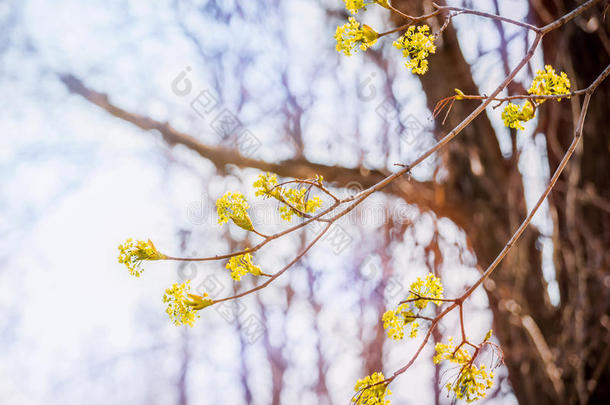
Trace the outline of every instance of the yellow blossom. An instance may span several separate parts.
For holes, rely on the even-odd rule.
[[[249,205],[242,193],[239,193],[226,192],[216,203],[217,211],[219,217],[218,224],[226,223],[230,219],[237,225],[242,228],[250,231],[254,230],[252,222],[247,212]]]
[[[279,207],[281,218],[287,221],[291,221],[293,215],[301,217],[303,213],[314,213],[322,204],[322,200],[316,196],[307,199],[308,188],[303,187],[296,189],[278,186],[277,176],[270,173],[260,174],[253,186],[257,189],[254,195],[259,196],[272,197],[285,204]],[[321,183],[323,178],[317,175],[316,180]]]
[[[460,349],[456,351],[453,341],[453,336],[448,338],[449,343],[445,344],[440,342],[435,345],[435,349],[436,353],[433,359],[434,364],[439,364],[441,361],[446,360],[458,364],[465,364],[471,361],[471,357],[470,353],[466,350],[464,346],[460,347]]]
[[[530,88],[528,91],[529,94],[538,95],[558,95],[570,93],[571,84],[565,72],[561,72],[558,76],[551,65],[545,65],[545,69],[537,71]],[[545,101],[544,99],[538,99],[536,100],[539,104]],[[559,102],[562,99],[558,99]]]
[[[487,392],[493,385],[493,372],[488,373],[485,364],[477,365],[467,365],[462,369],[457,381],[453,385],[452,389],[455,393],[457,398],[465,400],[469,403],[476,401],[485,397]]]
[[[534,106],[530,101],[526,101],[521,108],[517,105],[510,102],[504,109],[501,116],[503,120],[505,126],[509,128],[524,130],[522,123],[530,120],[535,117],[535,110]]]
[[[253,264],[252,260],[252,256],[248,253],[240,255],[231,257],[229,261],[226,266],[227,269],[231,270],[231,277],[236,281],[240,281],[242,276],[248,273],[258,276],[263,275],[261,268]]]
[[[357,405],[389,405],[390,401],[385,399],[386,395],[390,395],[391,391],[387,388],[387,384],[382,382],[385,378],[382,372],[374,372],[374,373],[358,381],[354,388],[357,394],[353,400],[353,403]]]
[[[366,11],[366,4],[364,0],[344,0],[346,8],[350,13],[355,14],[361,9],[365,9]]]
[[[449,392],[453,392],[458,399],[462,399],[469,403],[476,401],[485,397],[487,392],[493,385],[494,372],[488,372],[484,364],[476,365],[467,349],[462,345],[458,350],[454,347],[453,338],[449,337],[449,344],[437,343],[435,347],[436,353],[433,360],[436,365],[445,359],[460,366],[457,377],[453,382],[447,383],[445,387]]]
[[[434,34],[430,34],[430,27],[426,25],[417,26],[417,33],[415,26],[410,26],[402,37],[396,40],[393,44],[397,49],[402,49],[403,56],[409,59],[404,65],[415,74],[425,74],[428,69],[428,62],[427,58],[430,54],[434,54],[436,50],[434,43],[435,38]]]
[[[166,258],[166,256],[158,251],[151,240],[145,241],[139,240],[135,241],[131,238],[128,238],[124,244],[118,246],[119,252],[118,261],[126,266],[129,272],[132,276],[139,277],[143,271],[141,265],[143,260],[162,260]]]
[[[545,65],[545,70],[538,70],[528,91],[529,94],[538,95],[559,95],[568,94],[570,91],[571,84],[565,72],[557,74],[551,65]],[[502,118],[505,126],[511,128],[524,130],[522,123],[530,120],[535,117],[535,106],[543,103],[547,99],[536,99],[535,104],[527,100],[521,108],[517,104],[510,103],[505,107],[502,113]],[[559,97],[558,101],[562,101]]]
[[[312,213],[322,205],[322,200],[318,197],[314,197],[306,199],[307,188],[303,188],[297,189],[288,188],[284,190],[283,195],[284,200],[290,204],[290,206],[284,205],[279,207],[281,218],[287,221],[291,221],[293,215],[301,217],[301,212],[306,213]],[[292,208],[296,208],[296,210]]]
[[[387,310],[382,317],[384,329],[387,329],[387,334],[389,338],[396,340],[401,340],[404,336],[404,328],[407,324],[411,325],[410,337],[415,337],[417,333],[419,325],[418,322],[414,322],[416,318],[414,312],[409,309],[409,304],[405,303],[398,306],[396,310]]]
[[[166,312],[175,325],[186,325],[193,326],[196,318],[199,317],[195,312],[214,303],[205,292],[203,296],[201,296],[189,293],[190,289],[190,280],[179,284],[175,282],[171,288],[167,288],[163,297],[163,302],[168,304]]]
[[[443,287],[440,279],[430,272],[424,279],[418,277],[416,281],[410,285],[410,289],[411,293],[407,299],[413,299],[414,306],[420,309],[424,308],[431,302],[437,305],[441,305],[441,301],[425,299],[426,298],[432,298],[443,299]],[[422,298],[424,299],[417,299]]]
[[[352,55],[357,45],[363,52],[376,43],[379,34],[366,24],[362,25],[353,17],[348,17],[348,23],[337,27],[334,37],[337,42],[336,49],[338,52],[342,52],[348,56]]]
[[[417,320],[420,313],[430,303],[437,305],[441,305],[443,296],[443,287],[440,279],[430,272],[424,279],[418,277],[416,281],[411,284],[410,289],[411,292],[406,301],[401,304],[394,310],[387,310],[382,317],[383,325],[387,332],[388,337],[395,340],[400,340],[404,338],[404,326],[410,325],[409,337],[412,338],[416,337],[420,326]]]
[[[374,0],[371,2],[366,2],[363,0],[344,0],[347,10],[352,14],[356,14],[360,10],[366,10],[366,6],[373,3],[377,3],[383,7],[388,8],[388,0]]]
[[[280,187],[277,186],[278,183],[276,175],[268,172],[264,174],[260,174],[257,180],[253,183],[253,187],[257,188],[254,196],[270,196],[275,198],[279,198],[280,194]]]

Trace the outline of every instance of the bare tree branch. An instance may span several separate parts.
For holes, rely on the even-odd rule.
[[[365,189],[371,187],[387,177],[385,171],[324,165],[301,159],[286,160],[276,163],[268,162],[244,156],[236,150],[218,146],[212,146],[204,144],[192,136],[181,132],[172,127],[169,123],[157,121],[149,117],[125,110],[112,103],[107,95],[94,90],[86,86],[80,79],[69,73],[61,73],[57,75],[70,92],[81,96],[86,100],[98,106],[116,117],[126,121],[146,131],[156,130],[160,133],[167,144],[171,146],[179,144],[187,147],[210,161],[222,171],[226,165],[234,165],[241,168],[252,168],[275,173],[280,176],[307,179],[317,174],[323,176],[326,181],[342,186],[355,182],[359,183]],[[387,191],[404,198],[407,202],[417,204],[422,210],[431,209],[442,209],[435,198],[434,186],[433,182],[424,182],[410,181],[388,188]]]

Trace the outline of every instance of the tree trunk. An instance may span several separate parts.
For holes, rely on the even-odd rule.
[[[609,397],[608,376],[608,318],[606,314],[610,312],[607,273],[610,257],[604,248],[610,246],[610,219],[607,200],[609,182],[607,122],[609,87],[606,83],[597,90],[589,110],[582,145],[551,195],[551,203],[555,226],[555,268],[561,291],[561,303],[558,307],[551,306],[543,273],[538,231],[531,225],[485,286],[494,316],[494,329],[503,349],[511,385],[519,402],[525,404],[601,403]],[[460,224],[466,232],[483,269],[494,259],[527,213],[516,152],[509,160],[502,157],[497,138],[487,116],[481,115],[449,145],[443,158],[450,175],[443,185],[446,206],[456,207],[464,217]],[[589,15],[598,15],[597,24],[606,24],[603,36],[586,32],[579,27],[588,24],[585,16],[546,37],[543,42],[545,62],[567,72],[574,90],[588,86],[609,63],[608,55],[601,42],[608,32],[608,22],[601,22],[601,6]],[[449,95],[456,86],[468,94],[479,93],[458,44],[455,29],[450,25],[444,33],[441,45],[432,59],[430,71],[421,78],[431,111],[437,101]],[[551,173],[555,168],[573,137],[573,107],[578,114],[579,104],[564,102],[548,102],[539,110],[540,122],[538,130],[546,135]],[[474,108],[475,103],[461,102],[454,105],[445,126],[437,126],[437,137],[452,128]],[[394,1],[395,6],[411,15],[420,15],[427,11],[420,7],[422,2]],[[556,11],[545,4],[553,19],[576,7],[573,1],[565,1],[562,9]],[[535,15],[532,22],[541,25],[548,22]],[[478,160],[483,170],[472,170]]]

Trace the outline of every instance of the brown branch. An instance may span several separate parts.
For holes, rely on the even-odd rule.
[[[578,7],[567,14],[548,24],[540,29],[541,33],[545,34],[562,26],[573,19],[581,14],[585,11],[601,1],[602,0],[591,0],[584,3]]]
[[[514,245],[519,238],[530,223],[532,219],[546,198],[553,188],[562,172],[565,168],[577,145],[582,135],[584,121],[592,94],[599,85],[610,73],[610,64],[587,89],[577,124],[572,142],[550,180],[549,183],[533,208],[495,259],[489,266],[478,281],[470,287],[464,295],[465,298],[471,295],[485,279],[487,279]]]
[[[391,5],[391,1],[388,1],[388,9],[403,18],[411,20],[412,23],[419,22],[435,16],[439,14],[440,10],[438,10],[428,14],[416,17],[408,15],[397,9]]]
[[[552,353],[540,329],[532,317],[528,315],[521,317],[521,323],[533,342],[536,349],[544,365],[544,371],[551,382],[557,396],[561,398],[564,394],[565,388],[561,378],[561,374],[554,361]]]
[[[401,368],[394,372],[392,376],[376,384],[389,384],[401,374],[408,370],[416,360],[427,343],[434,329],[440,321],[446,315],[458,306],[461,308],[462,304],[491,274],[510,250],[530,223],[532,219],[550,192],[569,161],[581,137],[585,119],[591,97],[595,90],[610,74],[610,64],[604,70],[585,91],[585,97],[574,133],[574,137],[572,142],[550,180],[548,185],[533,208],[509,240],[502,250],[478,280],[459,298],[434,318],[423,340],[409,361]],[[518,65],[498,88],[481,105],[488,105],[516,74],[531,58],[542,36],[550,30],[540,30],[537,35],[528,52]],[[547,26],[558,28],[596,3],[599,0],[591,0],[560,19],[561,23],[552,23]],[[476,110],[438,143],[440,144],[455,131],[463,128],[462,124],[478,110]],[[414,163],[425,159],[425,155],[417,159]]]
[[[215,303],[236,299],[247,295],[260,290],[266,287],[270,284],[276,279],[284,273],[304,256],[322,237],[331,227],[332,223],[328,223],[324,228],[302,251],[292,260],[288,263],[280,270],[263,283],[255,287],[235,295],[216,300],[214,300],[214,304]]]
[[[329,213],[342,203],[353,202],[349,206],[328,219],[328,223],[321,233],[314,238],[299,254],[265,282],[256,287],[233,296],[213,301],[218,302],[239,298],[264,288],[285,272],[308,252],[330,228],[335,221],[346,215],[372,194],[385,188],[404,175],[409,173],[411,169],[445,146],[478,116],[479,116],[498,94],[513,80],[515,76],[532,57],[543,36],[547,33],[562,26],[600,1],[591,0],[571,12],[542,28],[535,27],[525,23],[516,22],[499,16],[467,10],[453,10],[473,14],[513,23],[536,32],[535,38],[527,53],[520,62],[488,98],[487,98],[451,131],[409,165],[375,183],[359,194],[337,202],[330,208],[322,212],[318,217]],[[166,123],[160,123],[149,118],[131,114],[109,103],[105,95],[87,90],[78,79],[68,75],[60,75],[61,80],[67,85],[70,90],[82,96],[113,114],[146,130],[157,129],[168,143],[182,143],[196,150],[203,156],[221,165],[232,163],[226,159],[233,160],[239,167],[256,167],[262,170],[275,172],[281,175],[280,170],[287,166],[285,162],[279,167],[275,164],[260,161],[242,156],[236,152],[221,148],[214,148],[203,145],[187,135],[177,132]],[[397,371],[389,378],[379,383],[387,385],[411,366],[422,351],[434,329],[444,316],[459,306],[463,340],[465,337],[463,323],[462,304],[491,274],[515,244],[553,188],[559,177],[567,165],[582,135],[584,122],[591,97],[596,88],[610,73],[609,65],[587,89],[572,142],[550,180],[548,185],[536,204],[494,260],[479,279],[460,297],[433,319],[429,329],[420,345],[407,364]],[[289,230],[267,237],[259,246],[286,233],[291,232],[313,221],[315,217]],[[212,151],[224,155],[213,160],[211,155]],[[416,21],[425,17],[414,18],[400,13],[405,17]],[[438,5],[436,14],[442,8]],[[290,177],[310,177],[300,175]]]
[[[334,210],[339,205],[339,201],[328,207],[328,208],[300,223],[294,226],[277,233],[268,236],[258,244],[251,248],[244,249],[244,250],[223,255],[217,255],[208,257],[194,258],[187,258],[167,256],[162,260],[195,261],[211,261],[220,260],[247,253],[253,253],[260,249],[268,243],[283,236],[302,228],[314,221],[318,220],[323,216]],[[330,226],[334,221],[327,220]]]
[[[510,239],[500,253],[475,284],[468,289],[465,293],[452,304],[446,308],[433,320],[427,333],[416,351],[407,364],[398,370],[390,377],[381,382],[388,384],[398,376],[406,371],[414,363],[425,346],[433,330],[444,316],[459,306],[461,310],[462,302],[467,299],[490,275],[514,245],[528,225],[552,189],[571,157],[582,135],[584,122],[591,97],[595,90],[610,74],[610,64],[585,91],[585,96],[575,131],[573,140],[571,144],[549,182],[548,185],[536,204]],[[463,325],[463,318],[460,316],[460,324]],[[463,336],[465,336],[463,329],[462,330]]]
[[[541,32],[541,29],[533,25],[527,23],[493,14],[465,8],[448,6],[443,6],[433,3],[434,7],[436,7],[438,11],[443,10],[455,11],[461,14],[468,14],[480,16],[513,24],[533,31],[537,33]]]
[[[277,163],[268,162],[244,156],[234,149],[217,146],[206,145],[192,136],[177,130],[168,123],[155,120],[149,117],[125,110],[112,103],[107,95],[87,87],[80,79],[70,73],[57,73],[60,79],[71,93],[79,95],[91,103],[101,108],[116,117],[128,122],[145,131],[157,130],[169,146],[182,145],[194,151],[202,157],[211,161],[215,166],[221,170],[227,165],[234,165],[240,168],[252,168],[267,172],[271,172],[283,177],[307,179],[317,174],[323,176],[327,182],[341,186],[356,182],[367,188],[372,186],[387,176],[380,170],[366,170],[366,174],[361,168],[348,168],[321,164],[308,161],[304,159],[292,159],[281,161]],[[421,182],[411,181],[391,188],[386,191],[403,198],[409,203],[417,204],[422,210],[430,209],[435,210],[439,207],[435,200],[433,182]]]

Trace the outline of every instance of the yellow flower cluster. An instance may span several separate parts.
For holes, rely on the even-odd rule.
[[[346,8],[350,13],[355,14],[361,9],[367,10],[366,9],[367,2],[366,4],[364,0],[344,0]]]
[[[409,299],[423,298],[413,302],[414,306],[420,309],[423,309],[431,302],[437,305],[441,305],[441,301],[426,299],[431,298],[442,299],[444,290],[440,279],[430,272],[424,279],[418,278],[410,287],[411,294],[406,298]]]
[[[434,34],[430,34],[430,27],[426,25],[417,26],[417,33],[414,26],[410,26],[403,36],[396,40],[393,44],[397,49],[402,49],[404,58],[409,58],[405,65],[412,72],[418,74],[425,74],[428,69],[428,60],[426,59],[430,54],[434,54],[436,50],[434,43],[435,38]]]
[[[163,302],[168,304],[166,312],[175,325],[186,325],[193,326],[196,318],[199,317],[195,312],[215,303],[205,294],[201,296],[189,293],[190,289],[190,280],[179,284],[175,282],[171,288],[167,288],[163,297]]]
[[[400,340],[404,338],[404,327],[410,324],[411,328],[409,336],[412,338],[416,337],[420,323],[415,322],[415,315],[413,311],[409,310],[409,304],[405,303],[400,305],[394,310],[387,310],[382,317],[384,329],[388,329],[387,332],[388,337],[395,340]]]
[[[462,346],[456,352],[453,340],[454,342],[453,336],[448,338],[449,343],[445,344],[440,342],[436,344],[435,349],[436,353],[433,359],[434,364],[439,364],[441,361],[446,360],[458,364],[465,364],[471,361],[471,356],[469,352]]]
[[[373,3],[376,3],[388,9],[388,0],[374,0],[371,2],[366,2],[363,0],[344,0],[347,10],[356,15],[358,11],[362,9],[366,11],[366,6]]]
[[[229,261],[226,266],[227,269],[231,270],[231,277],[236,281],[240,281],[242,276],[248,273],[258,276],[262,275],[261,268],[253,264],[252,260],[252,256],[248,253],[240,255],[231,257]]]
[[[516,129],[525,130],[521,122],[526,122],[530,120],[535,117],[535,110],[534,106],[530,101],[526,101],[522,107],[519,106],[513,103],[509,103],[504,109],[501,116],[506,127]]]
[[[528,91],[529,94],[536,95],[557,95],[568,94],[570,91],[571,84],[565,72],[557,74],[551,65],[545,65],[545,70],[538,70]],[[535,104],[527,100],[522,107],[510,102],[504,109],[501,116],[506,127],[517,129],[524,130],[522,123],[530,120],[535,117]],[[536,99],[536,105],[541,104],[547,99]],[[559,97],[558,101],[562,101]]]
[[[287,221],[291,221],[294,214],[301,218],[301,212],[306,213],[314,213],[322,204],[322,200],[318,197],[306,198],[307,188],[293,189],[289,188],[285,190],[283,197],[291,206],[281,206],[279,207],[281,218]],[[293,206],[296,210],[292,208]]]
[[[260,175],[253,185],[257,189],[254,195],[259,196],[272,197],[285,204],[279,207],[281,218],[287,221],[291,221],[293,215],[301,217],[301,213],[314,213],[322,204],[322,200],[318,197],[306,198],[307,188],[303,187],[299,189],[295,189],[278,186],[277,176],[270,173],[266,173]]]
[[[568,94],[570,91],[571,84],[565,72],[561,72],[558,76],[551,65],[545,65],[545,70],[538,70],[530,88],[528,91],[529,94],[538,95],[557,95]],[[541,103],[545,101],[545,99],[538,99],[537,102]],[[562,99],[558,99],[559,102]]]
[[[334,37],[337,42],[336,49],[338,52],[342,52],[348,56],[352,55],[357,46],[362,50],[365,51],[370,47],[375,44],[379,36],[379,34],[366,24],[362,25],[353,17],[348,17],[348,23],[337,27]]]
[[[253,183],[253,187],[257,189],[255,192],[255,196],[269,196],[278,199],[282,196],[277,185],[278,183],[276,175],[268,172],[267,173],[259,175],[258,179]]]
[[[449,338],[449,344],[439,343],[435,346],[436,354],[433,359],[434,363],[437,364],[444,360],[460,365],[459,374],[453,383],[447,383],[445,387],[449,392],[453,392],[458,399],[463,399],[470,403],[476,401],[485,397],[487,392],[493,385],[493,372],[489,372],[484,364],[475,365],[471,355],[465,348],[460,347],[457,351],[453,344],[453,339]]]
[[[251,220],[247,212],[249,205],[242,193],[239,193],[226,192],[216,203],[217,211],[219,217],[218,224],[227,223],[230,218],[238,226],[246,230],[252,231],[254,228]]]
[[[353,403],[357,405],[389,405],[390,401],[385,399],[385,395],[390,395],[391,391],[387,388],[387,384],[381,383],[385,378],[382,372],[374,372],[374,373],[358,381],[354,389],[358,394],[354,399]]]
[[[409,337],[413,338],[417,336],[419,324],[416,320],[419,313],[430,303],[437,305],[441,305],[442,301],[438,300],[443,298],[443,287],[440,279],[430,272],[424,279],[418,278],[410,287],[411,292],[407,298],[407,302],[401,304],[394,310],[387,310],[382,317],[383,324],[389,338],[396,340],[400,340],[404,338],[404,326],[410,325],[410,330]]]
[[[142,261],[147,260],[162,260],[166,258],[166,256],[158,251],[151,240],[145,241],[139,240],[135,241],[131,238],[128,238],[124,244],[118,246],[119,252],[118,261],[127,267],[130,275],[137,277],[139,277],[143,271],[141,267]]]
[[[476,401],[485,397],[488,389],[490,389],[493,385],[493,372],[487,372],[486,366],[482,364],[478,366],[471,364],[463,368],[457,379],[453,384],[447,382],[446,387],[448,391],[453,391],[458,399],[462,399],[469,403]]]

